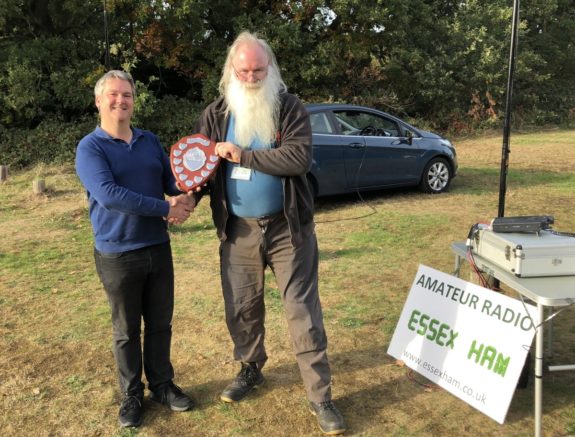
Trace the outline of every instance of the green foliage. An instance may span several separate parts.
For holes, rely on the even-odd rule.
[[[72,162],[74,158],[76,145],[82,137],[95,128],[97,121],[94,117],[89,116],[73,121],[66,121],[58,116],[48,116],[43,120],[32,130],[25,128],[14,128],[8,129],[0,124],[0,154],[4,165],[9,165],[13,168],[22,168],[38,163],[57,163]]]
[[[13,3],[8,7],[0,8],[1,37],[0,42],[0,123],[5,126],[33,129],[45,118],[61,116],[68,120],[76,118],[90,108],[91,102],[90,94],[84,85],[94,72],[102,70],[99,60],[99,46],[94,43],[98,28],[92,20],[97,2],[93,0],[87,1],[73,0],[61,1],[49,0],[45,1],[30,0]]]
[[[159,137],[163,145],[167,148],[181,138],[194,133],[193,127],[204,106],[189,100],[171,95],[167,95],[160,99],[150,96],[149,99],[153,99],[153,103],[148,101],[147,111],[137,113],[134,121],[136,125],[153,132]],[[138,99],[143,95],[140,93]]]
[[[119,0],[107,2],[107,20],[109,32],[109,67],[130,71],[138,83],[135,123],[158,133],[165,145],[190,132],[200,110],[218,94],[218,84],[228,45],[243,30],[257,31],[274,49],[287,86],[307,102],[336,101],[374,106],[403,117],[424,121],[427,128],[464,134],[479,128],[500,128],[504,116],[513,5],[508,0],[445,2],[422,0],[281,0],[168,0],[162,1]],[[7,164],[27,165],[49,155],[59,159],[70,157],[63,145],[94,116],[93,85],[106,68],[103,3],[99,0],[20,0],[0,3],[0,149]],[[575,51],[575,19],[571,0],[525,0],[521,5],[518,53],[513,93],[513,122],[516,126],[575,123]],[[40,154],[26,146],[29,137],[41,136],[54,150]],[[73,130],[64,141],[47,138],[49,132],[36,134],[32,130],[49,126],[55,131]],[[53,129],[56,120],[63,122],[59,129]],[[20,145],[19,154],[9,149]]]

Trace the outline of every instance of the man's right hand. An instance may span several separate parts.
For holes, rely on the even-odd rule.
[[[172,197],[168,200],[170,207],[167,219],[169,223],[180,224],[184,222],[190,215],[193,211],[196,203],[195,198],[191,195],[182,194],[178,196]]]

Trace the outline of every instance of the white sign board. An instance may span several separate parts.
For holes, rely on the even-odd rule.
[[[503,423],[535,332],[535,328],[539,323],[535,307],[514,299],[425,266],[420,265],[389,347],[388,353],[428,379],[498,422]]]

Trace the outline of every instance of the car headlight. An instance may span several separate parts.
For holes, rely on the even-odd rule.
[[[445,139],[441,139],[440,142],[442,145],[448,148],[454,152],[455,154],[455,148],[454,146],[449,140]]]

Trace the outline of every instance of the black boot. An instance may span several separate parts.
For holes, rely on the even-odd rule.
[[[263,384],[265,380],[261,372],[255,363],[243,363],[242,361],[240,371],[236,377],[223,391],[220,397],[223,402],[236,402],[242,399],[253,389],[257,388]]]
[[[121,404],[119,412],[119,423],[121,427],[137,427],[141,425],[143,416],[142,412],[142,408],[143,396],[130,395],[126,395]]]
[[[320,429],[324,433],[328,435],[336,435],[344,433],[346,430],[346,426],[342,415],[335,406],[332,401],[328,401],[319,403],[310,402],[309,404],[312,414],[316,415]]]

